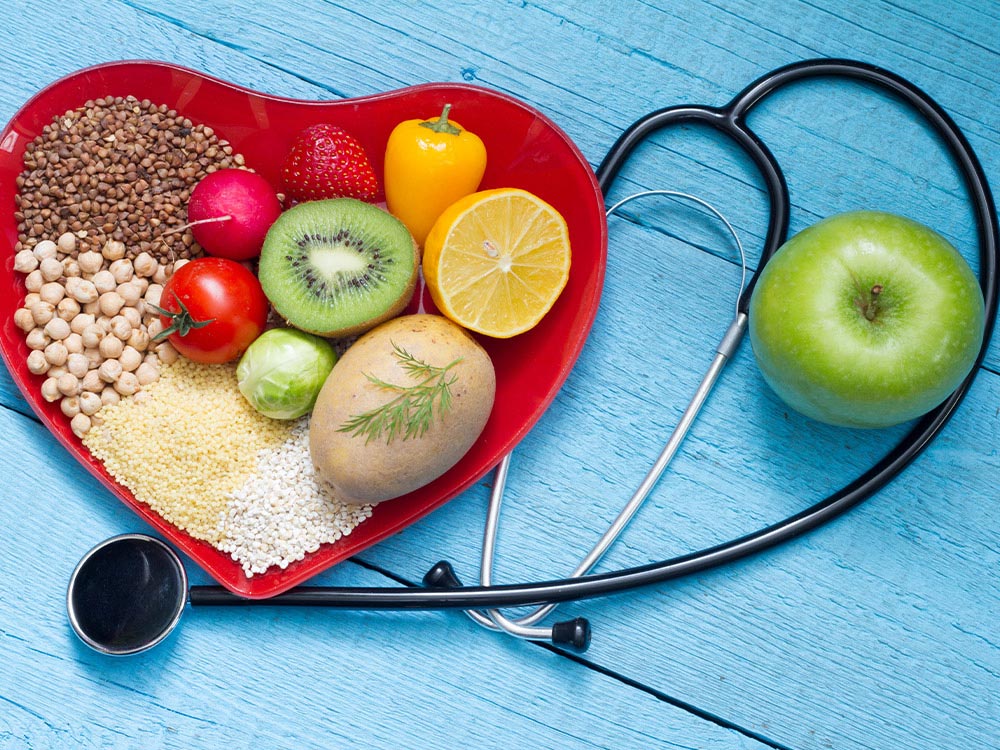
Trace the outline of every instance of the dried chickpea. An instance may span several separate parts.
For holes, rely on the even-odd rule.
[[[25,295],[24,300],[23,307],[30,309],[30,307],[41,299],[39,294],[36,292],[30,292]]]
[[[26,333],[37,327],[31,310],[26,307],[22,307],[15,311],[14,316],[15,325],[21,330]]]
[[[101,363],[98,369],[99,375],[104,382],[111,383],[117,381],[122,374],[122,368],[120,362],[116,359],[107,359]]]
[[[65,289],[67,294],[81,304],[84,305],[95,302],[99,299],[100,294],[96,286],[93,281],[76,277],[68,278]]]
[[[81,277],[81,270],[76,259],[69,256],[62,261],[63,272],[63,276],[67,278],[76,277]]]
[[[36,349],[40,350],[49,345],[50,340],[42,328],[34,328],[27,333],[25,340],[28,347],[32,349]]]
[[[70,323],[71,329],[74,332],[82,335],[87,328],[95,323],[95,316],[92,314],[80,312],[74,317]]]
[[[63,264],[58,260],[54,258],[45,258],[39,265],[38,269],[41,274],[44,281],[49,282],[56,281],[63,276]]]
[[[32,317],[36,326],[45,326],[55,315],[55,306],[48,302],[39,300],[30,307]]]
[[[63,366],[69,357],[69,351],[66,346],[62,341],[54,341],[45,347],[45,357],[49,362],[50,365]]]
[[[134,272],[132,262],[127,259],[124,258],[116,260],[110,264],[109,270],[117,283],[121,284],[129,282],[133,278]]]
[[[77,245],[77,239],[75,235],[70,232],[66,232],[59,236],[57,243],[58,249],[64,253],[69,254],[75,252]]]
[[[137,255],[133,263],[135,272],[138,276],[147,278],[152,276],[155,272],[158,264],[152,256],[147,252],[143,252]]]
[[[30,292],[39,292],[45,282],[43,278],[42,273],[39,269],[36,269],[27,274],[24,281],[26,289]]]
[[[110,333],[123,341],[128,339],[133,329],[132,325],[126,317],[122,315],[117,315],[111,319]]]
[[[71,297],[65,297],[57,304],[56,309],[57,313],[60,318],[68,322],[73,320],[81,311],[80,303]]]
[[[43,240],[38,242],[33,249],[33,253],[39,261],[43,260],[46,258],[53,258],[57,256],[58,250],[56,243],[50,240]]]
[[[43,374],[47,372],[51,365],[45,357],[44,352],[40,350],[32,350],[29,354],[26,361],[29,372],[36,374]]]
[[[114,240],[109,240],[102,249],[102,253],[103,257],[111,261],[118,260],[124,257],[125,253],[125,247],[122,242]]]
[[[124,305],[124,301],[120,295],[114,291],[111,291],[103,293],[99,299],[99,308],[102,314],[111,317],[117,315]]]
[[[138,350],[130,346],[125,346],[121,354],[118,359],[122,366],[123,371],[128,372],[133,372],[139,367],[142,362],[142,356]]]
[[[100,353],[99,349],[93,348],[85,347],[82,353],[87,359],[91,369],[95,370],[100,367],[104,360],[104,358]]]
[[[163,287],[161,284],[151,283],[148,287],[144,295],[145,302],[149,305],[160,306],[161,298]]]
[[[58,377],[57,384],[60,393],[66,396],[75,396],[80,393],[81,387],[79,379],[68,372]]]
[[[150,342],[153,342],[158,335],[164,330],[160,320],[157,316],[147,324],[146,329]]]
[[[44,355],[50,365],[57,366],[61,366],[66,363],[68,356],[68,351],[64,344],[60,341],[53,341],[44,348]]]
[[[61,341],[67,338],[71,334],[70,324],[65,320],[59,317],[52,317],[45,325],[43,329],[46,334],[54,341]]]
[[[89,362],[85,354],[77,352],[71,352],[68,356],[66,362],[67,371],[75,377],[81,380],[87,375],[90,370]]]
[[[103,405],[100,395],[96,392],[86,391],[79,395],[79,406],[81,413],[91,416],[98,412]]]
[[[27,274],[37,269],[39,265],[39,261],[31,250],[27,249],[23,249],[15,255],[14,270]]]
[[[82,336],[79,334],[71,332],[63,342],[70,354],[75,353],[81,353],[84,348],[82,342]]]
[[[133,307],[140,301],[142,294],[137,284],[131,281],[127,281],[118,285],[116,289],[117,293],[121,296],[126,306]]]
[[[118,284],[113,275],[109,270],[105,269],[95,273],[90,280],[93,284],[99,294],[103,294],[115,290]]]
[[[71,420],[70,425],[73,432],[77,437],[82,438],[90,431],[92,424],[91,418],[82,413],[77,413]]]
[[[108,335],[101,339],[98,348],[102,356],[109,360],[114,360],[121,356],[124,346],[122,340],[113,335]]]
[[[138,307],[124,307],[119,314],[126,319],[133,328],[139,328],[142,323],[142,313]],[[141,300],[138,304],[142,304]]]
[[[52,366],[47,373],[48,376],[57,379],[65,374],[69,371],[63,366]]]
[[[120,401],[120,394],[111,386],[106,386],[102,391],[100,395],[103,405],[111,405]]]
[[[59,392],[58,385],[58,378],[51,375],[43,382],[40,390],[43,397],[47,402],[53,402],[59,399],[63,395]]]
[[[81,272],[85,274],[95,274],[102,269],[104,260],[103,256],[99,253],[94,251],[87,251],[80,254],[77,259]]]
[[[147,361],[143,361],[136,370],[135,373],[138,381],[141,386],[148,385],[156,381],[159,377],[159,367]]]
[[[60,408],[64,415],[71,418],[80,413],[80,404],[78,396],[64,396],[60,402]]]
[[[165,283],[170,274],[166,266],[159,263],[151,279],[154,283],[163,285]]]
[[[96,315],[94,316],[100,315],[100,309],[98,300],[94,299],[93,301],[89,302],[83,303],[82,311],[86,313]]]
[[[140,327],[136,327],[132,331],[126,343],[131,347],[140,352],[145,352],[149,346],[150,338],[148,332]]]
[[[86,348],[97,348],[105,334],[102,328],[96,322],[87,325],[81,334],[83,346]]]
[[[171,364],[177,361],[178,354],[175,348],[167,341],[163,341],[154,348],[160,360],[164,364]]]
[[[65,287],[57,282],[49,282],[42,285],[38,291],[42,300],[46,301],[53,305],[57,305],[65,296]]]
[[[98,393],[104,388],[105,384],[101,379],[97,369],[93,368],[88,370],[81,380],[81,388],[83,392]]]
[[[131,372],[123,372],[115,383],[114,388],[122,395],[130,396],[136,393],[139,389],[139,383],[135,374]]]

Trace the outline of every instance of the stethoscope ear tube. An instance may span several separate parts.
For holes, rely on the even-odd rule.
[[[486,609],[563,602],[622,592],[699,572],[764,551],[824,524],[876,493],[913,461],[945,426],[970,388],[988,348],[996,320],[998,293],[998,222],[994,201],[978,158],[958,127],[937,103],[913,84],[881,68],[850,60],[820,59],[791,64],[759,78],[723,108],[692,106],[665,108],[643,117],[625,131],[609,151],[597,171],[598,182],[605,196],[633,150],[651,134],[673,124],[697,122],[708,124],[733,139],[756,164],[764,180],[772,208],[758,272],[788,236],[789,204],[786,181],[772,154],[744,121],[750,110],[778,88],[804,78],[837,77],[858,80],[889,91],[916,110],[943,141],[962,174],[975,213],[979,243],[979,275],[986,308],[984,340],[974,368],[958,389],[935,409],[917,421],[898,444],[865,473],[833,494],[784,520],[728,542],[655,563],[602,574],[524,584],[421,588],[303,587],[262,602],[243,599],[215,586],[191,586],[191,604],[234,605],[256,603],[326,606],[353,609]],[[741,296],[740,310],[745,313],[756,275]]]

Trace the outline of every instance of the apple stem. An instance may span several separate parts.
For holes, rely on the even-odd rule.
[[[885,288],[880,284],[874,284],[868,292],[868,300],[860,298],[856,301],[864,316],[868,321],[874,321],[877,315],[879,307],[878,298]]]

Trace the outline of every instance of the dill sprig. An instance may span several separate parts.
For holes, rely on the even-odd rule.
[[[428,430],[434,418],[436,401],[438,415],[443,415],[452,405],[451,386],[457,381],[457,375],[448,376],[448,371],[463,359],[459,358],[442,367],[433,366],[413,356],[403,348],[392,342],[393,351],[405,371],[418,382],[410,385],[400,385],[388,382],[366,373],[365,377],[376,386],[397,395],[386,403],[361,414],[350,417],[338,430],[356,436],[364,435],[366,444],[385,434],[387,445],[399,436],[404,440],[419,437]]]

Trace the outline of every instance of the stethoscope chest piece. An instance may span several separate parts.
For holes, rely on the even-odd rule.
[[[125,534],[106,540],[89,551],[77,565],[71,577],[67,593],[67,606],[71,625],[82,641],[95,650],[108,655],[131,655],[155,646],[166,638],[178,623],[187,601],[187,576],[181,560],[171,548],[158,539],[143,534]]]

